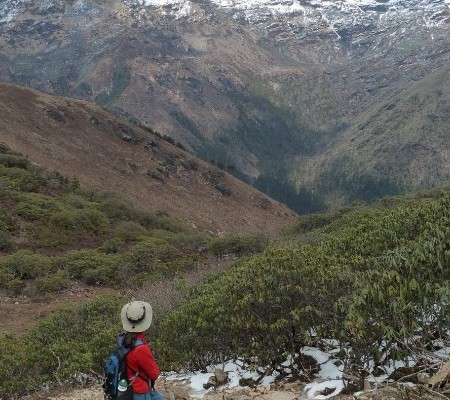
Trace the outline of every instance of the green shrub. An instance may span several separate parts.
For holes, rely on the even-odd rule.
[[[26,169],[29,164],[29,161],[25,158],[21,156],[18,155],[1,153],[0,156],[0,164],[1,164],[7,167],[15,167],[19,168]]]
[[[0,164],[0,175],[1,175],[10,179],[14,181],[18,181],[24,178],[25,177],[30,175],[30,172],[22,168],[14,167],[5,167],[4,165]]]
[[[154,213],[146,211],[138,211],[136,216],[136,220],[143,226],[148,229],[158,229],[176,233],[181,232],[188,230],[187,226],[182,222],[174,218],[170,217],[167,213],[163,212],[164,213],[158,212]]]
[[[198,252],[204,250],[206,250],[207,244],[209,237],[204,234],[196,232],[188,233],[183,232],[181,233],[177,233],[168,238],[169,243],[177,248],[181,248],[193,252]]]
[[[170,217],[165,213],[152,212],[148,211],[140,210],[133,208],[130,203],[116,196],[110,196],[100,200],[100,210],[105,213],[108,217],[114,221],[133,221],[141,225],[146,229],[160,229],[172,232],[181,232],[187,230],[187,227],[182,222]]]
[[[23,281],[20,279],[16,277],[6,281],[4,287],[9,290],[13,292],[14,294],[18,294],[23,286]]]
[[[0,251],[4,251],[5,252],[10,251],[13,247],[13,241],[11,236],[9,232],[1,231],[0,232]]]
[[[34,253],[28,250],[19,250],[19,251],[11,255],[6,256],[0,259],[0,273],[2,276],[2,283],[5,279],[8,281],[17,278],[21,280],[26,279],[34,279],[43,276],[47,273],[50,264],[47,258]]]
[[[13,154],[13,153],[9,146],[2,142],[0,142],[0,154]]]
[[[66,253],[65,255],[54,260],[54,267],[67,271],[72,279],[79,279],[89,284],[96,284],[115,285],[118,278],[117,277],[118,259],[114,255],[110,255],[99,252],[96,250],[74,250]]]
[[[121,240],[125,242],[132,242],[136,241],[140,238],[148,234],[148,232],[143,226],[136,222],[132,221],[124,221],[118,223],[114,229],[114,236],[117,236]]]
[[[2,365],[2,378],[0,382],[0,398],[19,399],[32,391],[37,390],[45,386],[55,387],[58,382],[75,383],[77,374],[84,373],[89,375],[102,373],[102,368],[108,354],[114,347],[115,339],[120,330],[120,307],[125,301],[118,297],[100,297],[95,300],[77,307],[62,309],[43,320],[29,333],[21,338],[10,336],[0,336],[0,345],[3,349],[0,353],[0,365]]]
[[[39,174],[42,182],[42,186],[52,190],[56,190],[65,189],[69,187],[69,180],[57,171],[47,171],[39,169],[35,167],[27,169],[31,170],[35,169],[35,174]]]
[[[70,193],[65,200],[65,202],[70,208],[77,209],[83,209],[91,206],[92,203],[89,202],[84,198],[80,195],[72,193]]]
[[[2,366],[2,378],[0,382],[0,398],[15,400],[23,397],[29,390],[37,389],[42,382],[36,370],[36,366],[29,362],[30,353],[33,349],[28,343],[24,342],[18,337],[11,335],[4,335],[0,337],[0,346],[4,349],[0,353],[0,363]]]
[[[109,227],[109,222],[104,213],[94,209],[76,209],[74,210],[65,210],[54,213],[50,218],[49,223],[58,229],[76,231],[84,231],[94,233],[99,233],[105,231]]]
[[[304,247],[300,249],[269,249],[261,255],[245,262],[238,263],[234,268],[214,279],[200,289],[192,299],[183,304],[165,319],[162,334],[159,343],[164,353],[164,361],[175,361],[174,366],[187,364],[194,368],[203,368],[211,362],[220,362],[221,357],[243,357],[250,361],[256,357],[261,365],[270,364],[288,354],[298,353],[302,346],[310,342],[309,332],[315,331],[318,336],[329,334],[334,318],[334,302],[351,289],[353,280],[351,271],[348,266],[341,265],[335,257],[322,254],[312,247]]]
[[[258,360],[259,365],[277,365],[285,360],[287,354],[298,353],[302,346],[310,342],[333,337],[350,346],[353,363],[366,367],[368,360],[382,361],[387,357],[405,360],[409,357],[417,358],[435,338],[446,344],[450,341],[448,334],[450,298],[450,239],[448,221],[450,221],[450,194],[445,194],[438,200],[408,201],[385,209],[361,208],[345,214],[314,232],[317,237],[314,243],[268,249],[259,256],[237,263],[231,270],[209,279],[207,283],[193,291],[188,299],[168,315],[163,324],[159,345],[168,368],[186,366],[200,368],[225,358],[243,357],[249,360]]]
[[[101,251],[107,254],[114,254],[118,253],[121,249],[123,242],[118,238],[112,238],[105,241],[100,248]]]
[[[17,193],[13,192],[14,185],[11,179],[6,178],[8,177],[2,176],[0,174],[0,199],[11,198]]]
[[[39,290],[45,293],[57,292],[64,289],[68,287],[70,283],[70,276],[68,272],[63,270],[56,271],[56,273],[42,277],[36,279],[36,284]]]
[[[23,176],[20,180],[17,185],[18,189],[22,192],[35,192],[40,188],[43,183],[42,178],[38,175],[37,175],[29,173],[27,175]]]
[[[3,231],[10,231],[12,230],[14,226],[14,222],[10,214],[4,209],[0,207],[0,230]]]
[[[157,244],[150,242],[144,242],[136,245],[128,252],[124,258],[124,262],[120,269],[120,275],[127,279],[131,278],[135,275],[142,273],[158,276],[164,275],[167,271],[169,263],[173,262],[183,255],[174,247],[167,244]]]
[[[18,204],[16,208],[17,214],[30,221],[40,220],[44,219],[48,219],[56,212],[61,211],[61,206],[59,202],[50,196],[38,193],[24,193],[19,196],[18,200]]]
[[[450,295],[449,283],[450,279],[450,246],[448,221],[450,220],[450,197],[430,206],[436,220],[429,219],[424,230],[419,233],[416,240],[407,242],[396,249],[372,260],[374,269],[362,277],[353,293],[340,301],[340,311],[343,315],[344,325],[342,340],[350,344],[355,362],[366,359],[368,354],[378,362],[384,357],[404,359],[416,350],[419,354],[434,340],[440,339],[445,343],[448,338]],[[383,338],[383,345],[380,345],[380,338]]]
[[[135,214],[134,210],[129,203],[122,199],[117,197],[112,196],[101,201],[99,206],[101,211],[109,218],[113,220],[120,221],[127,221],[134,220]]]
[[[265,247],[267,243],[267,239],[261,234],[248,234],[244,235],[233,235],[212,239],[206,248],[216,256],[222,256],[230,254],[240,256],[254,254],[262,251]]]

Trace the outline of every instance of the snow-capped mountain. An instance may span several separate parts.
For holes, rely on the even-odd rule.
[[[396,18],[407,19],[413,14],[417,17],[422,17],[426,24],[438,25],[447,22],[449,17],[450,0],[341,0],[337,1],[323,0],[210,0],[210,4],[229,12],[236,18],[243,18],[250,23],[257,23],[266,22],[275,17],[286,16],[293,18],[301,17],[300,21],[305,24],[319,24],[323,22],[336,29],[344,25],[357,24],[372,21],[384,24]],[[175,0],[122,0],[123,4],[131,9],[143,11],[158,9],[166,14],[183,17],[196,14],[198,7],[209,3],[207,1]],[[34,3],[42,10],[47,10],[62,4],[62,0],[3,0],[0,5],[0,22],[10,22],[21,10]],[[92,2],[87,0],[77,0],[70,3],[81,6]]]
[[[418,18],[424,25],[431,26],[445,24],[449,19],[450,0],[341,0],[337,1],[323,0],[210,0],[211,4],[229,13],[236,19],[243,20],[251,24],[269,23],[280,18],[289,18],[289,23],[295,26],[327,26],[339,36],[338,30],[348,28],[349,26],[374,24],[383,27],[394,23],[412,21]],[[187,0],[122,0],[126,5],[141,12],[158,9],[177,18],[195,15],[198,7],[206,3]]]
[[[296,204],[339,203],[359,198],[371,200],[377,196],[430,185],[450,179],[448,138],[434,135],[446,128],[448,120],[447,87],[450,75],[446,71],[450,63],[450,0],[75,0],[0,0],[0,79],[56,93],[90,100],[170,136],[198,155],[232,167],[235,172],[271,194]],[[429,98],[438,98],[435,103],[421,100],[425,92]]]

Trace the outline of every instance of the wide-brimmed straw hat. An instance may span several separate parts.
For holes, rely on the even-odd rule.
[[[121,320],[123,325],[123,329],[128,332],[142,332],[146,330],[150,327],[152,320],[152,308],[150,304],[146,302],[142,301],[133,301],[124,305],[121,312]]]

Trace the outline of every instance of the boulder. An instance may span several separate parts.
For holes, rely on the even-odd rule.
[[[220,369],[216,369],[214,372],[214,375],[210,377],[207,383],[202,386],[206,389],[208,389],[212,387],[216,387],[220,386],[224,384],[228,381],[228,375],[224,370]]]

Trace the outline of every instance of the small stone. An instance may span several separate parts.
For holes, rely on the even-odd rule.
[[[268,393],[270,390],[270,385],[260,385],[262,386],[258,386],[256,389],[257,392],[264,394]]]
[[[426,383],[427,385],[430,378],[430,375],[427,373],[421,372],[423,373],[418,373],[417,376],[418,383],[426,385]]]
[[[228,373],[221,369],[217,369],[214,371],[214,375],[217,385],[221,385],[227,382],[228,380]]]

